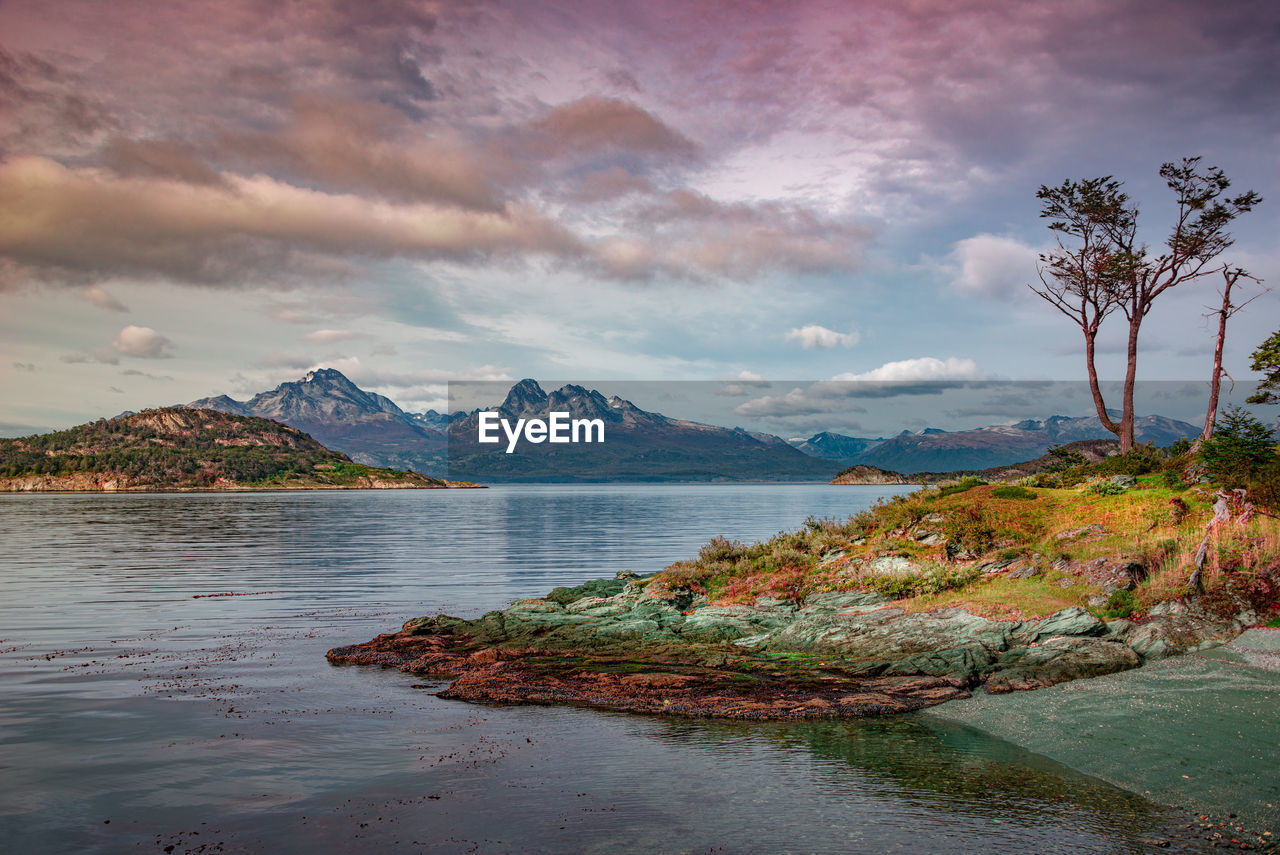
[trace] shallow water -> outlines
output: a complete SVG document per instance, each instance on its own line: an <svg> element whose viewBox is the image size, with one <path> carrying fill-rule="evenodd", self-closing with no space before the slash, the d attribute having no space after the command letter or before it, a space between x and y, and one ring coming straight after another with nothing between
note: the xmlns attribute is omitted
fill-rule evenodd
<svg viewBox="0 0 1280 855"><path fill-rule="evenodd" d="M798 525L807 515L843 516L898 488L835 488L822 485L658 486L502 487L483 491L153 495L0 495L0 851L219 851L740 852L934 851L1084 852L1181 851L1156 847L1181 817L1153 803L966 726L922 716L803 725L686 721L557 708L480 707L438 699L433 686L396 672L328 666L323 652L394 628L407 617L441 610L468 617L516 599L628 568L646 573L693 552L714 533L750 540Z"/></svg>

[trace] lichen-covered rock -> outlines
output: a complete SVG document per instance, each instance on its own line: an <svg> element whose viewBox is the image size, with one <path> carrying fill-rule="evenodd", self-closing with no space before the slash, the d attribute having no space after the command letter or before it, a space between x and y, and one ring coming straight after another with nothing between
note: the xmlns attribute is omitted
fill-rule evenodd
<svg viewBox="0 0 1280 855"><path fill-rule="evenodd" d="M869 562L866 566L866 571L873 575L881 575L904 576L917 574L922 570L918 564L907 558L899 556L880 556Z"/></svg>
<svg viewBox="0 0 1280 855"><path fill-rule="evenodd" d="M600 579L589 581L581 585L573 587L557 587L548 594L545 599L558 604L566 606L580 599L589 597L600 598L611 597L622 592L627 582L620 579Z"/></svg>
<svg viewBox="0 0 1280 855"><path fill-rule="evenodd" d="M1003 650L1008 644L1010 624L986 619L957 608L925 613L904 613L901 609L885 608L857 615L813 613L799 616L788 625L772 633L757 646L771 652L797 652L840 655L851 659L875 662L891 662L923 654L935 654L940 651L980 648L986 651Z"/></svg>
<svg viewBox="0 0 1280 855"><path fill-rule="evenodd" d="M995 621L956 608L914 613L895 606L878 593L864 591L811 593L802 603L762 596L752 605L709 605L705 594L651 586L650 580L629 577L558 589L555 598L521 600L471 621L443 615L406 621L400 633L381 636L366 644L330 650L330 661L381 665L456 680L448 695L467 699L548 703L559 702L687 715L775 718L857 715L901 711L963 695L967 688L983 685L991 692L1031 689L1137 667L1146 658L1165 656L1218 644L1234 636L1257 615L1241 614L1236 621L1217 618L1197 606L1174 602L1154 606L1146 619L1105 623L1079 606L1033 621ZM919 566L905 558L887 556L874 560L885 573L915 572ZM680 700L671 710L665 704L675 696ZM628 678L638 668L646 677Z"/></svg>
<svg viewBox="0 0 1280 855"><path fill-rule="evenodd" d="M1081 576L1092 585L1102 588L1105 596L1119 590L1133 590L1141 582L1146 579L1148 574L1145 566L1137 560L1124 558L1118 559L1099 558L1082 566L1079 571Z"/></svg>
<svg viewBox="0 0 1280 855"><path fill-rule="evenodd" d="M1018 634L1027 636L1032 643L1055 636L1100 636L1106 634L1106 625L1096 617L1081 607L1072 607L1060 611L1039 621L1029 624Z"/></svg>
<svg viewBox="0 0 1280 855"><path fill-rule="evenodd" d="M1131 629L1125 636L1125 642L1145 659L1160 658L1221 645L1238 635L1243 628L1239 622L1219 619L1197 608L1176 602L1161 609L1162 603L1151 609L1149 619Z"/></svg>
<svg viewBox="0 0 1280 855"><path fill-rule="evenodd" d="M1099 524L1090 524L1080 527L1060 532L1054 535L1056 540L1068 540L1082 538L1093 538L1105 534L1105 529Z"/></svg>
<svg viewBox="0 0 1280 855"><path fill-rule="evenodd" d="M993 693L1039 688L1077 679L1098 676L1138 667L1142 660L1134 650L1117 640L1084 636L1055 636L1042 643L1013 648L1000 655L985 683L986 691Z"/></svg>

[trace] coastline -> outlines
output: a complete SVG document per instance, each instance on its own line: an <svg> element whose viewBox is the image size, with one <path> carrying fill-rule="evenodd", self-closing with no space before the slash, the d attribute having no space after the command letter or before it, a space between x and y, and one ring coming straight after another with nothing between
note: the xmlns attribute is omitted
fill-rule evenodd
<svg viewBox="0 0 1280 855"><path fill-rule="evenodd" d="M1024 691L1136 668L1148 661L1222 645L1257 621L1250 611L1226 618L1180 603L1166 603L1143 620L1103 621L1078 606L1035 620L994 620L954 607L925 612L906 611L876 592L817 592L795 601L759 596L753 605L715 605L688 589L672 589L624 570L615 577L553 590L544 598L525 599L471 621L443 615L407 620L399 631L327 652L330 663L387 666L420 676L453 680L442 696L483 702L579 705L603 709L687 716L785 720L876 715L920 709L981 690L992 694Z"/></svg>
<svg viewBox="0 0 1280 855"><path fill-rule="evenodd" d="M485 489L485 485L462 481L443 481L439 483L404 482L387 479L364 479L367 483L345 484L276 484L257 486L241 484L215 485L196 487L160 486L151 484L131 485L119 485L116 478L96 479L95 483L75 484L76 479L65 477L38 476L0 479L0 493L26 494L39 493L81 494L86 493L110 494L125 493L204 493L360 490L471 489ZM68 484L49 483L58 481L72 481Z"/></svg>

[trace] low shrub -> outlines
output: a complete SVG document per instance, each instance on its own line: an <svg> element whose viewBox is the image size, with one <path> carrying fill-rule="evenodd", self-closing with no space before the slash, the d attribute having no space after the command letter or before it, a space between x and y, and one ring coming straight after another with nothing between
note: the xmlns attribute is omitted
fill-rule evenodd
<svg viewBox="0 0 1280 855"><path fill-rule="evenodd" d="M1108 599L1104 617L1111 618L1126 618L1133 614L1139 607L1138 599L1132 591L1124 590L1118 590L1111 593Z"/></svg>
<svg viewBox="0 0 1280 855"><path fill-rule="evenodd" d="M1068 470L1082 467L1088 464L1087 458L1077 450L1060 447L1052 447L1046 452L1050 459L1045 465L1044 471L1048 473L1059 473Z"/></svg>
<svg viewBox="0 0 1280 855"><path fill-rule="evenodd" d="M1129 475L1134 477L1162 470L1166 461L1165 452L1149 444L1135 445L1127 453L1110 456L1090 467L1093 473L1099 475Z"/></svg>
<svg viewBox="0 0 1280 855"><path fill-rule="evenodd" d="M984 486L987 482L978 477L970 476L953 483L940 486L937 493L929 498L936 499L965 492L979 486Z"/></svg>
<svg viewBox="0 0 1280 855"><path fill-rule="evenodd" d="M743 555L746 549L745 545L737 541L730 541L725 537L718 535L698 550L698 561L708 563L724 561L735 561Z"/></svg>
<svg viewBox="0 0 1280 855"><path fill-rule="evenodd" d="M961 589L983 575L975 567L936 567L917 575L885 575L872 578L868 583L870 587L883 595L892 599L902 599L915 596L934 594Z"/></svg>
<svg viewBox="0 0 1280 855"><path fill-rule="evenodd" d="M987 509L981 504L974 503L957 506L948 514L943 526L943 534L948 542L957 548L979 554L989 549L995 540L996 531Z"/></svg>
<svg viewBox="0 0 1280 855"><path fill-rule="evenodd" d="M1249 495L1254 504L1274 513L1280 513L1280 458L1275 458L1261 468L1255 473L1250 482L1249 489Z"/></svg>
<svg viewBox="0 0 1280 855"><path fill-rule="evenodd" d="M1033 500L1038 497L1036 493L1024 486L1012 485L997 486L991 491L991 495L995 498L1001 499L1022 500Z"/></svg>

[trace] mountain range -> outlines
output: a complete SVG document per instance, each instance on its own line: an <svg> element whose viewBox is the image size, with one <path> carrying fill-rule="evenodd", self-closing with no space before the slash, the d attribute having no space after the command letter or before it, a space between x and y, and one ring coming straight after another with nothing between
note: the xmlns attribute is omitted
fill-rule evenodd
<svg viewBox="0 0 1280 855"><path fill-rule="evenodd" d="M185 405L192 408L210 409L237 415L254 416L271 419L306 432L325 446L346 453L355 462L372 466L411 470L438 477L443 476L447 467L447 416L431 411L415 414L407 413L386 397L360 389L338 370L319 369L306 373L302 380L282 383L276 389L258 394L244 403L224 395L201 399Z"/></svg>
<svg viewBox="0 0 1280 855"><path fill-rule="evenodd" d="M959 431L928 428L891 437L864 438L823 431L806 439L785 440L775 435L672 418L643 409L629 401L572 383L548 392L530 378L515 383L494 410L510 422L567 410L574 419L601 419L605 425L605 444L520 444L514 453L505 454L505 443L484 446L477 442L478 409L467 413L407 413L387 398L361 389L336 369L318 369L242 403L224 395L194 401L186 406L272 419L309 433L322 443L366 465L411 469L432 476L489 483L512 482L827 480L847 466L864 465L906 474L984 469L1036 458L1054 446L1085 439L1112 438L1096 417L1053 417ZM1137 418L1135 428L1138 441L1164 446L1200 431L1187 423L1155 415Z"/></svg>
<svg viewBox="0 0 1280 855"><path fill-rule="evenodd" d="M795 444L804 452L829 459L846 461L846 465L865 465L906 474L988 469L1034 459L1046 453L1049 448L1083 440L1114 439L1115 435L1105 429L1097 416L1073 417L1055 415L1043 420L1026 420L1008 425L996 425L960 431L946 431L929 427L918 433L903 432L891 438L870 439L823 433ZM1156 415L1135 418L1136 442L1165 447L1183 438L1195 438L1201 429L1185 422ZM1120 414L1112 412L1117 421Z"/></svg>

